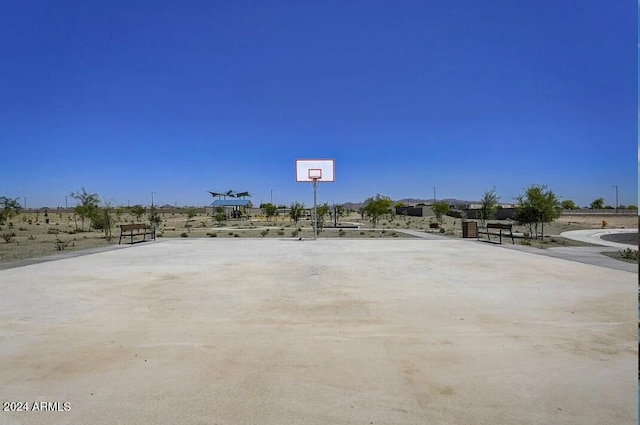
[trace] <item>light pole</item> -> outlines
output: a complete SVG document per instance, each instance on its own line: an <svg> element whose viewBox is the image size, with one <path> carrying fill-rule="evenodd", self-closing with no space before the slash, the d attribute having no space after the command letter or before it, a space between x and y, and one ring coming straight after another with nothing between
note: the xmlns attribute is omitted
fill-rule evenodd
<svg viewBox="0 0 640 425"><path fill-rule="evenodd" d="M615 188L616 196L616 204L615 210L616 208L616 214L618 214L618 185L615 185L611 187L613 187Z"/></svg>
<svg viewBox="0 0 640 425"><path fill-rule="evenodd" d="M270 191L271 193L270 202L273 206L273 194L274 190L272 189Z"/></svg>
<svg viewBox="0 0 640 425"><path fill-rule="evenodd" d="M433 201L434 206L436 202L436 187L433 187L433 194L434 192Z"/></svg>
<svg viewBox="0 0 640 425"><path fill-rule="evenodd" d="M153 209L154 205L154 196L155 192L151 192L151 206Z"/></svg>

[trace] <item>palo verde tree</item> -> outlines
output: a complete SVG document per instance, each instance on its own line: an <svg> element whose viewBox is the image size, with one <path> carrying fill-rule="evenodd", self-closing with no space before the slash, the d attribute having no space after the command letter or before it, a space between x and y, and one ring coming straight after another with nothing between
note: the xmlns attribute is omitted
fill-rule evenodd
<svg viewBox="0 0 640 425"><path fill-rule="evenodd" d="M481 226L485 227L487 220L495 219L496 212L498 208L498 203L499 197L497 196L496 189L492 188L491 190L485 191L480 202L479 217Z"/></svg>
<svg viewBox="0 0 640 425"><path fill-rule="evenodd" d="M138 204L137 204L132 207L131 208L131 213L136 217L136 221L139 222L142 220L142 216L144 215L146 211L144 207Z"/></svg>
<svg viewBox="0 0 640 425"><path fill-rule="evenodd" d="M392 200L388 197L377 194L377 196L366 199L363 207L362 212L364 216L368 217L371 222L373 227L375 228L380 218L389 214L391 208L393 204Z"/></svg>
<svg viewBox="0 0 640 425"><path fill-rule="evenodd" d="M117 224L117 220L114 214L114 209L111 203L107 201L103 201L103 206L92 209L90 215L91 221L91 225L94 229L104 231L105 239L109 241L112 239L112 228Z"/></svg>
<svg viewBox="0 0 640 425"><path fill-rule="evenodd" d="M21 208L20 204L18 202L18 198L13 199L2 196L0 199L0 224L2 224L19 212Z"/></svg>
<svg viewBox="0 0 640 425"><path fill-rule="evenodd" d="M271 203L264 203L260 205L260 207L263 211L267 220L268 221L269 221L277 214L278 208L277 206Z"/></svg>
<svg viewBox="0 0 640 425"><path fill-rule="evenodd" d="M84 187L79 191L70 193L70 196L78 201L79 203L74 209L75 213L81 217L82 231L84 231L84 223L86 218L91 219L95 213L99 206L99 197L97 193L88 193Z"/></svg>
<svg viewBox="0 0 640 425"><path fill-rule="evenodd" d="M327 202L322 204L316 207L317 218L317 222L318 230L321 231L323 230L325 220L328 215L329 217L330 208Z"/></svg>
<svg viewBox="0 0 640 425"><path fill-rule="evenodd" d="M561 212L561 206L559 201L554 192L548 189L546 185L532 185L525 189L525 193L520 195L515 198L517 202L515 216L516 222L520 225L527 225L531 236L538 239L538 227L541 230L540 235L543 240L544 236L544 223L549 223L559 217Z"/></svg>
<svg viewBox="0 0 640 425"><path fill-rule="evenodd" d="M449 205L446 201L440 201L433 204L432 209L436 216L437 221L441 224L443 223L443 215L446 215L449 211Z"/></svg>
<svg viewBox="0 0 640 425"><path fill-rule="evenodd" d="M299 221L302 217L304 209L304 204L296 201L291 204L289 208L290 208L290 210L289 215L294 224L297 225Z"/></svg>

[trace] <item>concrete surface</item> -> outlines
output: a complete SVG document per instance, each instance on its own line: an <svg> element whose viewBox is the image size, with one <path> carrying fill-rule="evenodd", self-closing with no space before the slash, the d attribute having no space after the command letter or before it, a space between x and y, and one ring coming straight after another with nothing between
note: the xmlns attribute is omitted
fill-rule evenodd
<svg viewBox="0 0 640 425"><path fill-rule="evenodd" d="M637 274L463 240L372 240L174 239L136 245L126 248L0 271L1 400L9 402L51 402L67 412L0 412L1 424L125 424L140 423L211 424L637 424Z"/></svg>
<svg viewBox="0 0 640 425"><path fill-rule="evenodd" d="M570 239L594 244L622 249L629 248L637 250L638 248L637 244L632 244L620 243L603 239L602 236L608 235L628 233L637 233L639 229L590 229L586 230L581 230L569 231L561 233L560 236Z"/></svg>

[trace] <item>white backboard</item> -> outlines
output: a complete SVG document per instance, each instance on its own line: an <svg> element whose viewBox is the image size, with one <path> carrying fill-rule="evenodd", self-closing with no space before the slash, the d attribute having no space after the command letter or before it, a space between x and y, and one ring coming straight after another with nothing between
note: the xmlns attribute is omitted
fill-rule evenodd
<svg viewBox="0 0 640 425"><path fill-rule="evenodd" d="M335 165L333 159L296 159L296 182L313 182L314 178L319 182L334 182L334 173Z"/></svg>

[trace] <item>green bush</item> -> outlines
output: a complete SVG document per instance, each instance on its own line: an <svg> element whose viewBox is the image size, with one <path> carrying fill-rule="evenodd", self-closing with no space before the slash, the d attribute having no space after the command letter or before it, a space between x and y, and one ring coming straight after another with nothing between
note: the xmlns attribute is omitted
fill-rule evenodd
<svg viewBox="0 0 640 425"><path fill-rule="evenodd" d="M181 235L179 236L184 238L188 237L188 234L185 232L184 232L180 234Z"/></svg>

